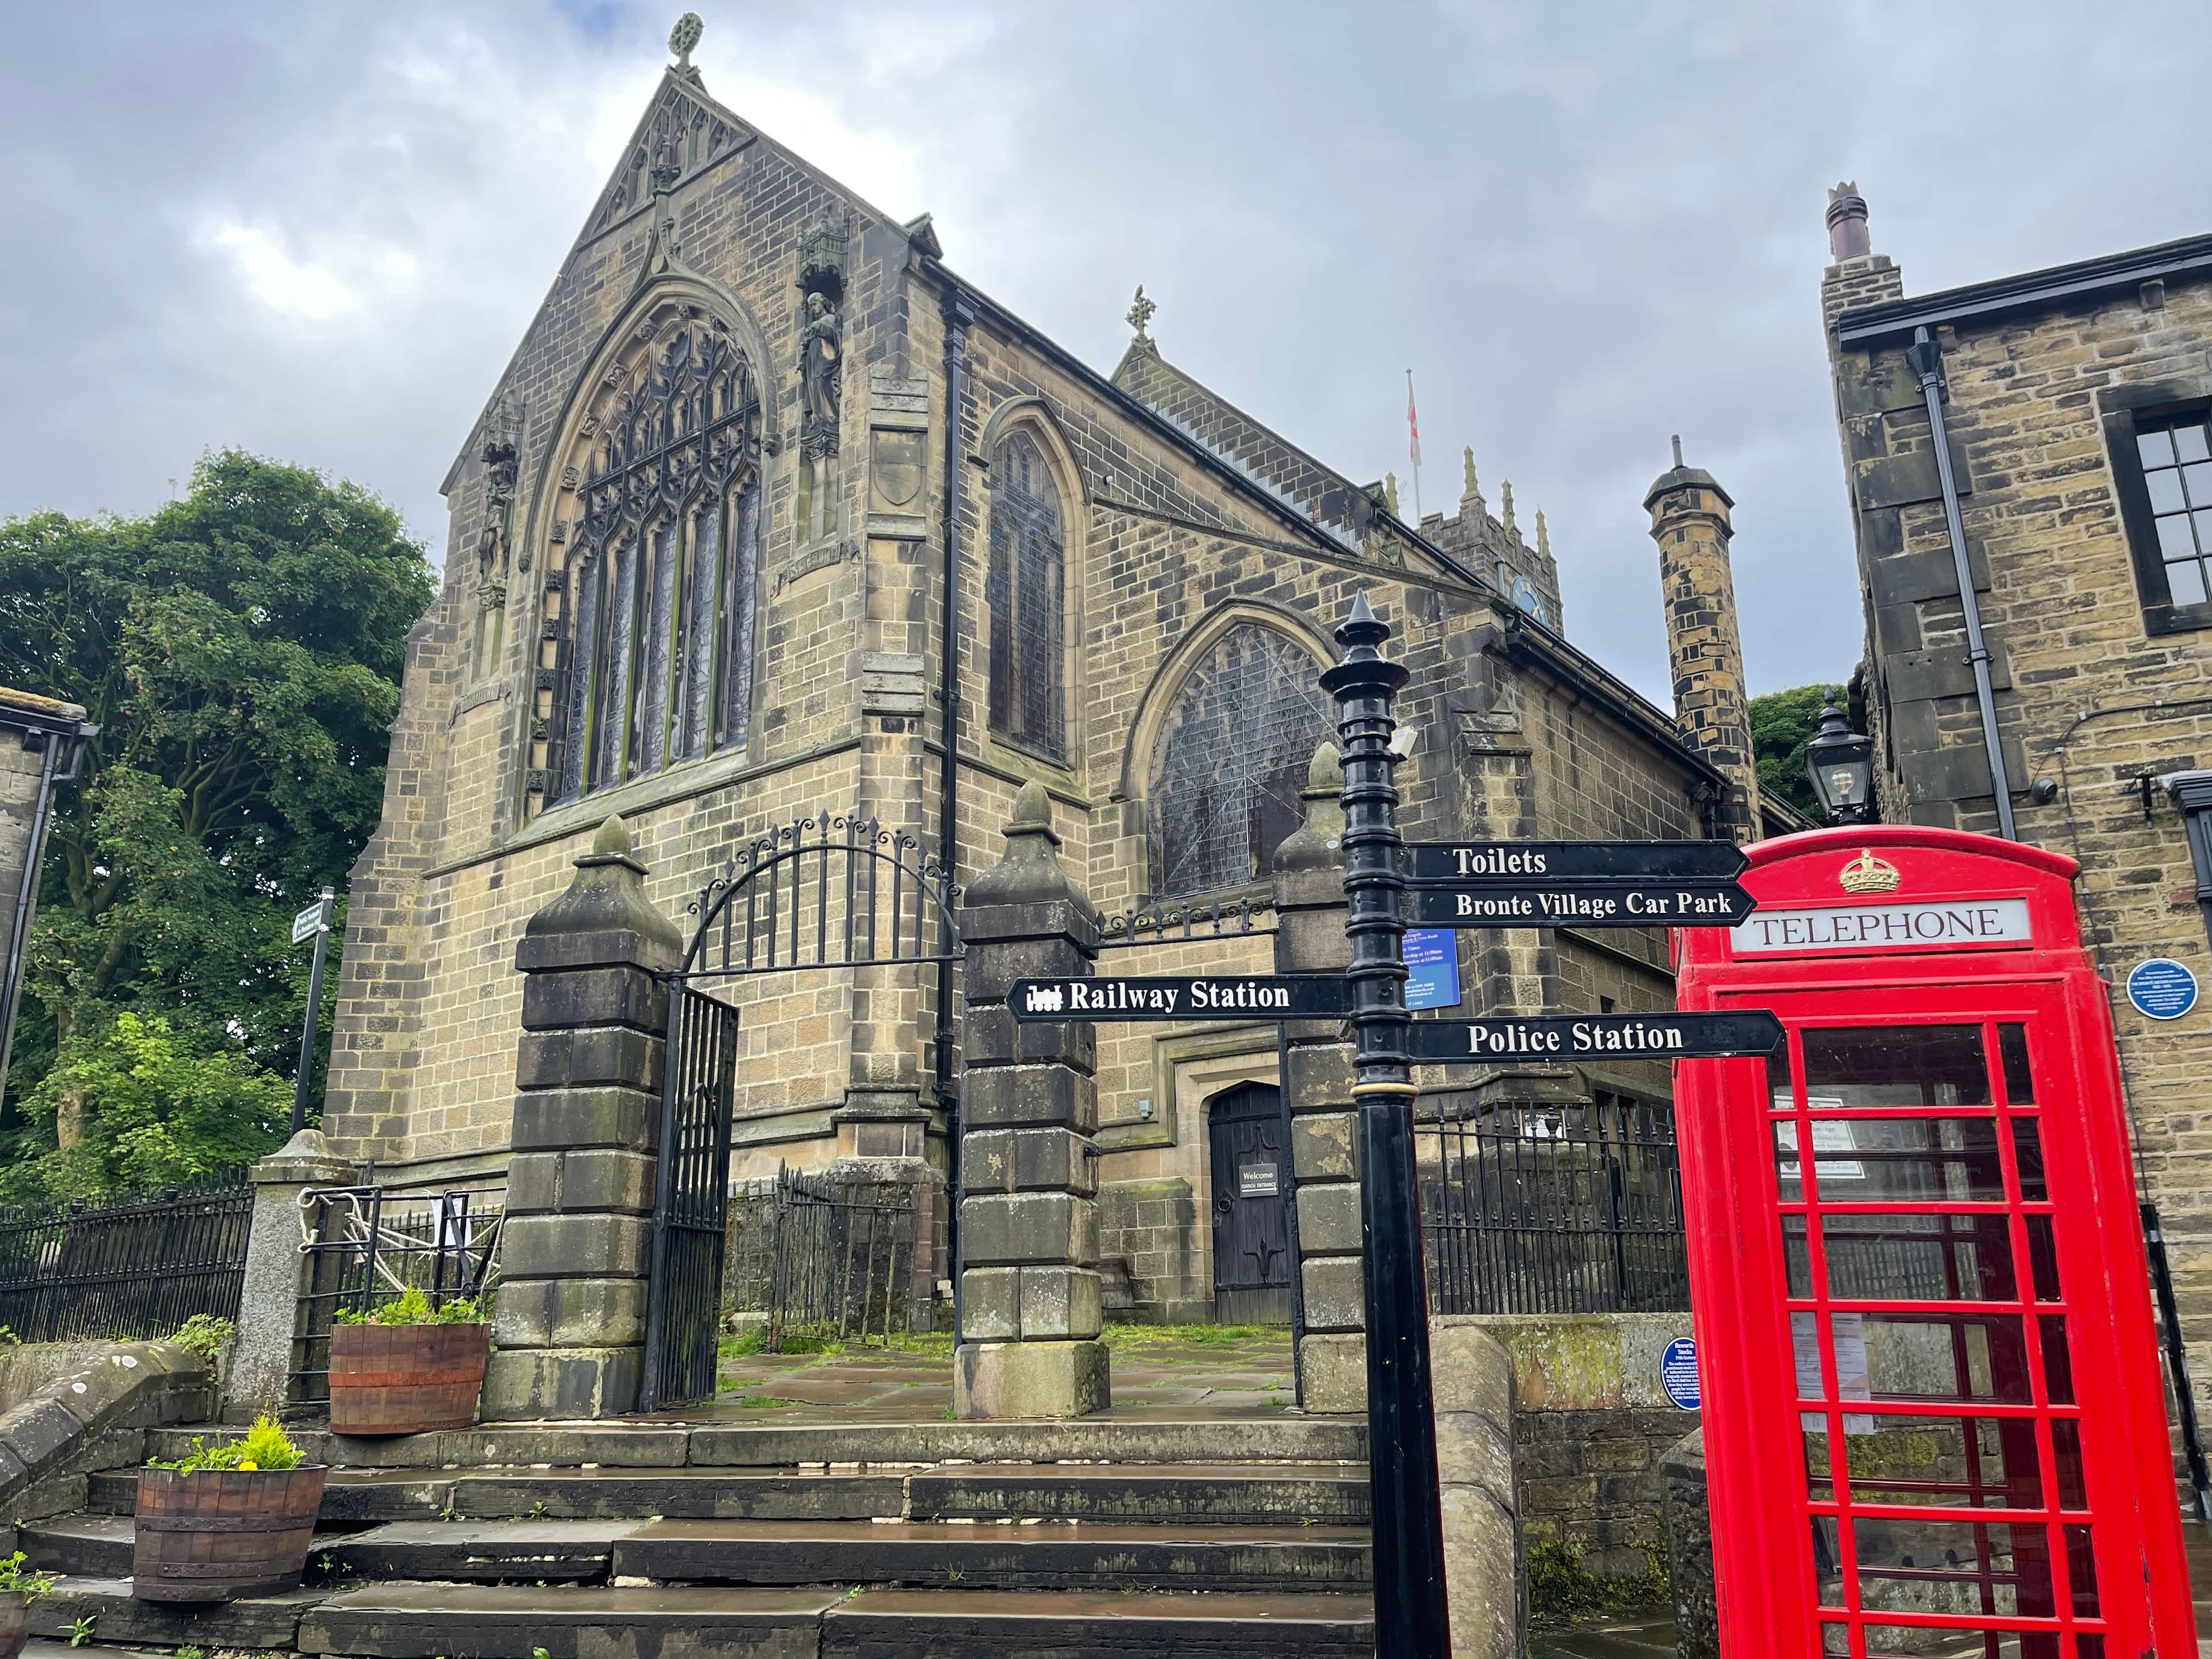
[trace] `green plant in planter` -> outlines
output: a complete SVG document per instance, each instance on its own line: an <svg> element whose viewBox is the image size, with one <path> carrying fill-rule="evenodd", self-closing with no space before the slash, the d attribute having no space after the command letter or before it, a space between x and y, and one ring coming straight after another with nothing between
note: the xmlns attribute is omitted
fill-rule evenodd
<svg viewBox="0 0 2212 1659"><path fill-rule="evenodd" d="M204 1470L285 1470L298 1467L303 1460L301 1452L271 1415L259 1415L244 1438L210 1446L204 1437L195 1439L191 1451L184 1458L170 1462L149 1459L149 1466L187 1474Z"/></svg>
<svg viewBox="0 0 2212 1659"><path fill-rule="evenodd" d="M332 1316L335 1323L351 1325L406 1326L410 1325L480 1323L483 1319L476 1300L456 1297L434 1309L425 1291L420 1286L410 1286L398 1297L367 1312L342 1310Z"/></svg>
<svg viewBox="0 0 2212 1659"><path fill-rule="evenodd" d="M11 1592L21 1595L27 1607L52 1591L54 1581L50 1573L25 1571L26 1554L19 1551L0 1562L0 1592Z"/></svg>

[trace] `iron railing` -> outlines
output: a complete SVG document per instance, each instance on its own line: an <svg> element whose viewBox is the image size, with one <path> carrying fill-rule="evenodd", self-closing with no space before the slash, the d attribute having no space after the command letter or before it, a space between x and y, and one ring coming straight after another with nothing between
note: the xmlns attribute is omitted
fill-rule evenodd
<svg viewBox="0 0 2212 1659"><path fill-rule="evenodd" d="M1438 1314L1546 1314L1685 1310L1690 1306L1682 1206L1671 1109L1665 1104L1601 1092L1587 1103L1487 1105L1471 1116L1419 1124L1416 1138L1431 1310Z"/></svg>
<svg viewBox="0 0 2212 1659"><path fill-rule="evenodd" d="M0 1323L24 1343L81 1339L143 1340L168 1336L196 1313L235 1319L240 1301L253 1197L252 1188L211 1193L188 1193L173 1186L157 1197L96 1205L79 1200L51 1209L0 1211Z"/></svg>
<svg viewBox="0 0 2212 1659"><path fill-rule="evenodd" d="M1142 906L1126 906L1120 911L1101 913L1098 945L1101 951L1231 938L1273 936L1277 930L1273 926L1255 926L1255 915L1270 912L1270 900L1248 893L1230 901L1169 901L1155 899Z"/></svg>
<svg viewBox="0 0 2212 1659"><path fill-rule="evenodd" d="M729 1234L724 1297L729 1313L759 1316L767 1351L781 1352L793 1336L884 1342L915 1330L916 1215L911 1193L884 1185L857 1185L781 1169L775 1176L733 1184L729 1197Z"/></svg>
<svg viewBox="0 0 2212 1659"><path fill-rule="evenodd" d="M502 1187L402 1194L366 1185L311 1189L301 1195L301 1253L311 1258L307 1288L301 1294L286 1405L294 1409L314 1410L328 1405L329 1335L337 1312L368 1312L418 1287L435 1307L459 1297L474 1300L487 1315L496 1289L498 1248L504 1218Z"/></svg>

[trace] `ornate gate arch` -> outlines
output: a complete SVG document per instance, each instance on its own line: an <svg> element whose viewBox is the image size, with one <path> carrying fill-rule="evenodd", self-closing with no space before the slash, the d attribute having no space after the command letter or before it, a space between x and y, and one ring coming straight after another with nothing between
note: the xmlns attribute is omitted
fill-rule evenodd
<svg viewBox="0 0 2212 1659"><path fill-rule="evenodd" d="M739 1011L708 988L718 983L763 974L957 963L963 954L953 912L960 891L916 835L854 815L823 812L774 826L747 841L686 908L697 921L680 965L665 975L670 997L640 1408L651 1411L714 1395ZM952 1029L948 1011L940 1011L939 1031Z"/></svg>

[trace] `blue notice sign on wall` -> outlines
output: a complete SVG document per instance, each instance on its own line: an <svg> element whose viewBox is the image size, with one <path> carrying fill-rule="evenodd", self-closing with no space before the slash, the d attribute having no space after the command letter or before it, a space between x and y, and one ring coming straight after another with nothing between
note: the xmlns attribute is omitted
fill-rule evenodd
<svg viewBox="0 0 2212 1659"><path fill-rule="evenodd" d="M1462 1000L1455 931L1449 929L1407 929L1403 937L1404 957L1409 969L1405 988L1407 1009L1413 1011L1458 1006Z"/></svg>
<svg viewBox="0 0 2212 1659"><path fill-rule="evenodd" d="M2155 1020L2176 1019L2191 1012L2198 999L2198 982L2191 969L2178 961L2164 957L2145 960L2130 971L2124 986L2130 1004L2141 1013Z"/></svg>
<svg viewBox="0 0 2212 1659"><path fill-rule="evenodd" d="M1671 1340L1662 1353L1660 1370L1662 1386L1674 1405L1688 1412L1701 1409L1701 1395L1697 1368L1696 1341L1686 1337Z"/></svg>

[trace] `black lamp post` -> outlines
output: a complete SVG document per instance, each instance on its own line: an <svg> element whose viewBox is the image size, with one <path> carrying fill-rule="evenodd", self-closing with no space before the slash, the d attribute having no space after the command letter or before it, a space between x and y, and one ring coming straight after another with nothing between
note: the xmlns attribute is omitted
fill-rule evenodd
<svg viewBox="0 0 2212 1659"><path fill-rule="evenodd" d="M1871 781L1872 738L1850 730L1845 714L1838 704L1838 690L1829 689L1820 716L1820 727L1807 744L1807 763L1811 779L1822 804L1832 818L1840 823L1871 823L1874 815Z"/></svg>

